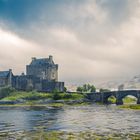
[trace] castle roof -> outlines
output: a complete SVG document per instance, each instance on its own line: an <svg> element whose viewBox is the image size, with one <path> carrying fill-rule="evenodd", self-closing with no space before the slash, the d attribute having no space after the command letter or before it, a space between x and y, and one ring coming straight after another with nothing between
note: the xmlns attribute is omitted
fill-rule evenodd
<svg viewBox="0 0 140 140"><path fill-rule="evenodd" d="M41 66L44 65L50 65L55 63L48 58L43 58L39 59L33 58L33 59L30 65L40 66L41 64Z"/></svg>
<svg viewBox="0 0 140 140"><path fill-rule="evenodd" d="M10 72L11 71L0 71L0 78L3 78L8 77L8 76Z"/></svg>
<svg viewBox="0 0 140 140"><path fill-rule="evenodd" d="M53 58L53 56L49 55L49 58L40 58L38 59L35 57L32 58L32 63L31 61L30 65L35 66L49 66L54 65Z"/></svg>

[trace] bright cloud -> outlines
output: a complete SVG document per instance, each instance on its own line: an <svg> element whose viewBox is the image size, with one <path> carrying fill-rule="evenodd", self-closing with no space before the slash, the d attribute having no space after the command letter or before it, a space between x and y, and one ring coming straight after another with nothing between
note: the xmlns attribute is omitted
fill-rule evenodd
<svg viewBox="0 0 140 140"><path fill-rule="evenodd" d="M22 72L25 68L24 69L25 62L27 63L29 61L30 57L29 58L30 54L32 56L37 55L37 52L41 50L40 49L35 43L27 41L21 38L15 34L5 30L1 29L0 30L0 58L1 70L6 70L10 68L14 68L14 71L20 73L18 72Z"/></svg>

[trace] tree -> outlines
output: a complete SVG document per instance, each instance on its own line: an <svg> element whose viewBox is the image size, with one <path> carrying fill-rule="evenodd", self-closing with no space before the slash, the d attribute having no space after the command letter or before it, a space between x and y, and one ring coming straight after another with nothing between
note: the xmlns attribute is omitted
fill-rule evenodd
<svg viewBox="0 0 140 140"><path fill-rule="evenodd" d="M75 91L79 92L83 92L83 87L77 87L77 90Z"/></svg>
<svg viewBox="0 0 140 140"><path fill-rule="evenodd" d="M96 89L94 85L86 84L82 85L84 86L78 87L77 88L77 92L81 92L85 93L90 92L96 92Z"/></svg>
<svg viewBox="0 0 140 140"><path fill-rule="evenodd" d="M108 89L102 89L101 87L100 92L110 92L110 90Z"/></svg>
<svg viewBox="0 0 140 140"><path fill-rule="evenodd" d="M67 92L67 88L65 86L64 88L64 92Z"/></svg>
<svg viewBox="0 0 140 140"><path fill-rule="evenodd" d="M96 89L94 85L93 84L90 88L91 92L96 92Z"/></svg>

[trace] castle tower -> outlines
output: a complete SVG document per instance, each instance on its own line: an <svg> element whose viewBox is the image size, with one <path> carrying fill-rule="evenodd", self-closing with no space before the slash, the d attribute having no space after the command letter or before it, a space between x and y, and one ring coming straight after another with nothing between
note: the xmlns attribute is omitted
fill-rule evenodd
<svg viewBox="0 0 140 140"><path fill-rule="evenodd" d="M32 57L32 61L29 66L28 64L26 67L26 71L27 75L28 75L40 78L41 79L51 81L58 81L58 65L54 63L53 58L54 57L50 55L49 58L42 58L38 59L34 57L33 59Z"/></svg>

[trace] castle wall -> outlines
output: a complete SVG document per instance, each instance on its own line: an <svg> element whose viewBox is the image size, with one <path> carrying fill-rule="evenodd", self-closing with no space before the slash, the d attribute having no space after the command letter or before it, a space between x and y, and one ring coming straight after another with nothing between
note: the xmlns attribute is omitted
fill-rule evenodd
<svg viewBox="0 0 140 140"><path fill-rule="evenodd" d="M15 76L15 83L14 88L18 90L25 90L23 91L27 90L27 80L26 76Z"/></svg>
<svg viewBox="0 0 140 140"><path fill-rule="evenodd" d="M63 92L64 90L64 82L59 82L51 81L49 82L45 80L43 80L42 83L42 91L51 92L55 90L60 91L58 92Z"/></svg>
<svg viewBox="0 0 140 140"><path fill-rule="evenodd" d="M11 68L8 72L7 70L7 75L5 76L1 76L0 79L0 87L8 86L12 86L13 84L13 76Z"/></svg>
<svg viewBox="0 0 140 140"><path fill-rule="evenodd" d="M54 90L63 91L64 89L64 82L58 82L58 65L56 64L54 64L52 56L49 56L49 59L45 58L46 59L39 59L33 58L31 64L26 66L26 75L23 74L19 76L13 76L13 75L11 70L9 70L9 74L8 76L3 78L1 76L0 79L0 86L5 86L9 85L13 87L18 90L28 91L30 90L34 90L48 92L48 91L51 92Z"/></svg>
<svg viewBox="0 0 140 140"><path fill-rule="evenodd" d="M31 76L15 76L15 86L14 86L17 90L21 90L26 91L35 90L45 92L51 92L55 90L60 91L60 92L64 91L64 82L58 82L45 80L41 80L38 78Z"/></svg>
<svg viewBox="0 0 140 140"><path fill-rule="evenodd" d="M41 82L39 78L32 76L23 75L19 76L15 76L15 86L14 87L19 90L30 91L30 90L34 90L41 91L42 90L42 86Z"/></svg>
<svg viewBox="0 0 140 140"><path fill-rule="evenodd" d="M51 80L54 81L58 81L58 70L56 66L48 68L47 72L47 76L46 80L51 81Z"/></svg>
<svg viewBox="0 0 140 140"><path fill-rule="evenodd" d="M0 87L7 86L8 84L8 78L0 78Z"/></svg>
<svg viewBox="0 0 140 140"><path fill-rule="evenodd" d="M50 66L49 67L43 66L37 66L27 65L26 67L26 71L27 75L33 75L40 78L41 79L45 79L49 81L53 80L57 81L58 79L58 65Z"/></svg>

